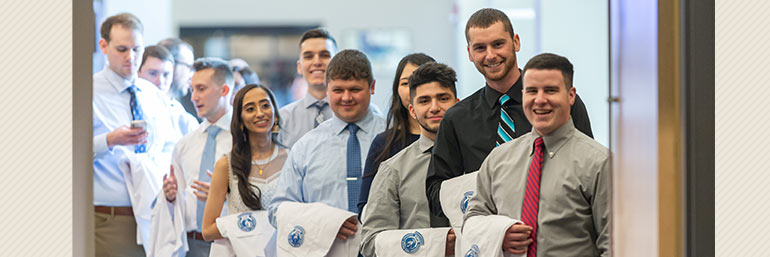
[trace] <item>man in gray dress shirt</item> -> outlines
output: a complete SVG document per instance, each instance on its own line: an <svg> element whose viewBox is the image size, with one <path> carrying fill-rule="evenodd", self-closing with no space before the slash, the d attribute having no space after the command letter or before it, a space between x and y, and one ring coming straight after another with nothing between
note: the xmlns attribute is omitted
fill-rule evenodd
<svg viewBox="0 0 770 257"><path fill-rule="evenodd" d="M363 216L363 232L362 255L367 256L374 256L376 236L381 232L388 230L425 228L442 226L438 224L431 224L430 215L427 199L424 193L426 173L431 156L433 143L442 118L447 109L457 102L455 85L456 73L447 65L430 62L422 65L409 77L410 96L411 101L409 106L410 114L417 120L421 127L421 134L418 140L381 164L377 174L374 179L366 210ZM446 255L453 255L455 234L450 230L447 239ZM443 224L444 228L449 225Z"/></svg>
<svg viewBox="0 0 770 257"><path fill-rule="evenodd" d="M523 70L523 108L525 115L533 127L532 131L494 149L483 163L478 173L476 193L471 200L464 220L481 215L502 215L521 220L526 224L518 223L508 228L502 243L503 250L512 254L535 253L539 256L609 256L608 197L609 150L576 129L570 117L570 106L575 103L576 89L572 87L573 65L564 57L552 54L540 54L529 61ZM533 209L535 222L525 222ZM531 192L536 192L533 200Z"/></svg>
<svg viewBox="0 0 770 257"><path fill-rule="evenodd" d="M279 113L282 118L280 122L281 129L278 136L278 141L289 148L306 133L333 116L326 93L325 76L327 65L337 51L336 40L324 28L317 28L305 32L299 41L300 55L297 64L297 71L307 83L307 91L304 97L280 109Z"/></svg>

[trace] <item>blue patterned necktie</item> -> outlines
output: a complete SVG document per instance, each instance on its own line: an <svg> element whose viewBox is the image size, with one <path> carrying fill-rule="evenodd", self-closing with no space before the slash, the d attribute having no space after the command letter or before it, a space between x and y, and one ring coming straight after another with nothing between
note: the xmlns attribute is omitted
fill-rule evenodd
<svg viewBox="0 0 770 257"><path fill-rule="evenodd" d="M137 100L136 94L136 90L137 90L135 85L131 85L128 89L130 96L130 105L132 116L132 120L143 120L143 112L140 104ZM142 153L146 152L146 144L137 144L135 147L135 153Z"/></svg>
<svg viewBox="0 0 770 257"><path fill-rule="evenodd" d="M314 119L314 128L316 127L325 120L324 116L322 111L324 106L329 103L318 101L312 105L317 108L318 111L317 114Z"/></svg>
<svg viewBox="0 0 770 257"><path fill-rule="evenodd" d="M210 182L210 178L205 171L209 170L213 172L213 170L215 161L216 139L217 134L220 132L220 128L212 124L206 130L207 138L201 158L200 168L199 173L198 180L202 182ZM197 224L200 231L202 231L202 223L203 213L205 209L205 202L197 200Z"/></svg>
<svg viewBox="0 0 770 257"><path fill-rule="evenodd" d="M513 139L514 138L515 128L514 123L509 114L504 110L505 103L511 98L507 94L503 94L499 99L500 107L500 119L498 128L497 133L496 146L498 146Z"/></svg>
<svg viewBox="0 0 770 257"><path fill-rule="evenodd" d="M348 210L357 214L357 204L359 200L360 189L361 185L360 181L361 173L361 160L360 145L356 133L360 128L354 123L349 123L347 128L350 133L347 144L347 175L348 205Z"/></svg>

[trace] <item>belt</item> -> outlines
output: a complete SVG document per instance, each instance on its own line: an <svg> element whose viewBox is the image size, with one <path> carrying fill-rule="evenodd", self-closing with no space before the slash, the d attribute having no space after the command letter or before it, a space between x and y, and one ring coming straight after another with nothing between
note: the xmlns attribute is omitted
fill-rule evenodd
<svg viewBox="0 0 770 257"><path fill-rule="evenodd" d="M191 232L187 232L187 237L190 239L198 240L202 240L205 241L201 232L193 231L189 231Z"/></svg>
<svg viewBox="0 0 770 257"><path fill-rule="evenodd" d="M102 206L94 206L94 210L96 213L100 213L113 215L124 216L134 216L133 212L132 207L128 206L129 207L122 207Z"/></svg>

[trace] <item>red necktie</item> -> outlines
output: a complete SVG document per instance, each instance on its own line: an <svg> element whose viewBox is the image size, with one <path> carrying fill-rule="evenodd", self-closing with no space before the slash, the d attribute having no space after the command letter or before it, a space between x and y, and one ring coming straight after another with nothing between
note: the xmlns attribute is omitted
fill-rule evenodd
<svg viewBox="0 0 770 257"><path fill-rule="evenodd" d="M531 237L533 241L528 247L527 254L528 257L533 257L537 256L537 238L538 224L539 202L540 181L543 159L544 143L541 136L534 141L534 148L535 148L532 160L528 170L524 201L522 207L522 221L524 224L532 227Z"/></svg>

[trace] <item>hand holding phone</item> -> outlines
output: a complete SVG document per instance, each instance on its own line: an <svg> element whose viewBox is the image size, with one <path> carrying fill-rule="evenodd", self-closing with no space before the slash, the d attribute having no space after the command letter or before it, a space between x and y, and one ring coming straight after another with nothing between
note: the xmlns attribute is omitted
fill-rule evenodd
<svg viewBox="0 0 770 257"><path fill-rule="evenodd" d="M140 128L142 130L146 130L146 126L147 124L145 120L135 120L131 121L131 128L134 129Z"/></svg>

